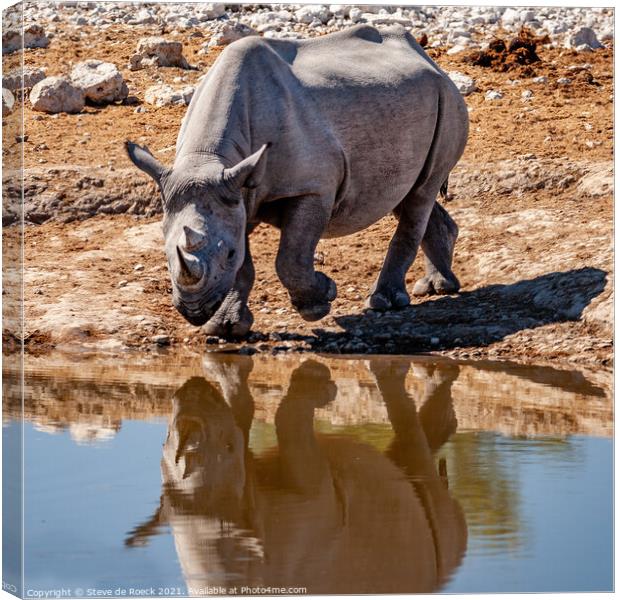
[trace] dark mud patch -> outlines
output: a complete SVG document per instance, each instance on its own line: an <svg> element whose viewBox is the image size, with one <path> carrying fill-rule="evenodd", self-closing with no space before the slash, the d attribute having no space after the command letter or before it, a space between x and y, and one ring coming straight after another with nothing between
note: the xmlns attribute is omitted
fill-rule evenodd
<svg viewBox="0 0 620 600"><path fill-rule="evenodd" d="M499 72L518 70L524 76L533 76L534 72L531 65L542 62L536 51L538 45L550 42L548 36L536 37L528 29L522 29L517 36L509 41L499 38L492 39L487 49L476 52L466 57L466 61L474 65L492 69Z"/></svg>
<svg viewBox="0 0 620 600"><path fill-rule="evenodd" d="M24 335L23 339L15 333L8 330L4 329L2 333L2 351L4 356L20 353L23 345L24 351L33 356L45 355L55 348L55 344L52 343L50 334L35 330Z"/></svg>

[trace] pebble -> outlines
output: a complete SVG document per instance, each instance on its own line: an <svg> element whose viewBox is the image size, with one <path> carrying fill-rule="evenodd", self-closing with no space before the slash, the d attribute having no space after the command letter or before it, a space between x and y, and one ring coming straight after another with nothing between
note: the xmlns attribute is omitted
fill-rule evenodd
<svg viewBox="0 0 620 600"><path fill-rule="evenodd" d="M498 100L503 98L503 95L501 91L495 90L488 90L485 95L485 100L490 101Z"/></svg>
<svg viewBox="0 0 620 600"><path fill-rule="evenodd" d="M167 335L159 334L161 335L156 335L152 337L151 336L151 341L156 344L160 346L166 346L170 345L171 341L169 336Z"/></svg>
<svg viewBox="0 0 620 600"><path fill-rule="evenodd" d="M13 112L15 101L13 94L10 90L3 87L2 90L2 117L6 117Z"/></svg>
<svg viewBox="0 0 620 600"><path fill-rule="evenodd" d="M178 67L184 69L191 68L183 55L183 43L173 40L168 40L162 37L147 37L139 40L137 45L135 54L130 57L129 68L131 71L139 70L147 66L168 67Z"/></svg>
<svg viewBox="0 0 620 600"><path fill-rule="evenodd" d="M169 85L165 84L149 87L145 93L144 98L146 103L161 107L171 105L189 105L195 91L194 86L187 86L176 89Z"/></svg>

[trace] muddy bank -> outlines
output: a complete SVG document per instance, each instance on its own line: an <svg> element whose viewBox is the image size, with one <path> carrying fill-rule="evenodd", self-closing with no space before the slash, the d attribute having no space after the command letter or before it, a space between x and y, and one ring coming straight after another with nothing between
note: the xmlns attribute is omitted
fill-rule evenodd
<svg viewBox="0 0 620 600"><path fill-rule="evenodd" d="M24 172L24 219L27 224L41 224L47 221L69 223L103 214L124 214L144 216L154 216L162 212L159 190L155 184L134 168L114 169L76 165L55 165L29 168ZM547 158L527 154L516 158L481 164L461 162L451 174L449 191L451 198L485 198L492 202L494 196L510 194L517 196L543 190L550 193L571 193L584 199L608 195L613 188L613 161L570 160ZM12 204L7 203L3 213L3 226L13 224L18 220L21 185L20 172L8 170L3 173L3 190Z"/></svg>
<svg viewBox="0 0 620 600"><path fill-rule="evenodd" d="M312 351L343 353L396 353L435 352L464 357L488 356L529 361L561 360L609 365L612 355L612 280L611 209L603 199L591 199L592 213L584 216L581 202L566 200L559 204L553 195L539 195L536 205L518 211L508 205L474 206L457 199L448 204L461 229L454 267L464 287L459 295L433 299L417 298L408 309L387 314L363 312L363 301L379 269L396 222L390 216L364 232L346 238L321 241L317 254L321 268L338 282L339 293L330 316L317 323L305 323L290 306L286 292L277 279L273 263L279 236L275 230L263 225L250 238L257 265L257 282L249 302L256 319L249 339L237 345L206 336L185 322L170 304L170 286L162 248L159 218L139 219L127 216L101 216L68 225L54 222L27 228L26 318L29 350L67 346L114 351L129 349L151 350L169 345L176 349L209 347L242 353ZM419 259L408 276L408 286L423 273Z"/></svg>

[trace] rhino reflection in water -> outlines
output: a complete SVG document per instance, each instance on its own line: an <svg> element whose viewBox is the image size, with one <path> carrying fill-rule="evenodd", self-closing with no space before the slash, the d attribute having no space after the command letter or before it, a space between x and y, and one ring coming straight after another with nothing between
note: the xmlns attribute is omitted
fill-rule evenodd
<svg viewBox="0 0 620 600"><path fill-rule="evenodd" d="M231 365L223 380L223 395L203 378L193 377L177 391L162 460L163 489L159 509L150 520L134 530L125 542L129 546L142 544L163 525L170 525L190 596L209 586L305 586L309 593L429 592L437 589L459 564L466 547L467 530L462 510L449 495L444 463L436 470L432 451L444 443L456 426L450 398L451 377L428 382L420 414L404 387L408 365L401 363L369 363L385 401L395 436L385 455L369 445L347 437L314 434L313 411L334 399L337 390L327 367L310 359L295 370L275 417L278 447L255 458L247 443L254 407L246 381L253 362L249 360Z"/></svg>

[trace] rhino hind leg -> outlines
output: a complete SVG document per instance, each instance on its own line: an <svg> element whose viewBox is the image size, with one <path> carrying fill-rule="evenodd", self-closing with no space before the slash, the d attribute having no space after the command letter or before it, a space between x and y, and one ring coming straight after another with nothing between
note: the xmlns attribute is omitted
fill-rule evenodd
<svg viewBox="0 0 620 600"><path fill-rule="evenodd" d="M397 229L391 241L380 273L370 292L365 304L366 308L377 310L399 309L408 306L411 300L405 286L405 277L414 260L425 233L438 190L438 186L428 192L424 189L412 189L402 201L395 211L398 221Z"/></svg>
<svg viewBox="0 0 620 600"><path fill-rule="evenodd" d="M255 272L249 246L249 241L246 237L246 253L244 262L238 272L235 284L224 299L220 307L202 329L205 334L219 337L223 339L237 339L245 337L249 332L254 321L252 313L247 305L247 301L255 279Z"/></svg>
<svg viewBox="0 0 620 600"><path fill-rule="evenodd" d="M439 203L435 202L421 245L423 251L425 255L426 271L425 276L416 282L412 291L414 296L452 294L458 292L461 285L452 270L452 264L454 249L458 233L458 227L448 213Z"/></svg>

